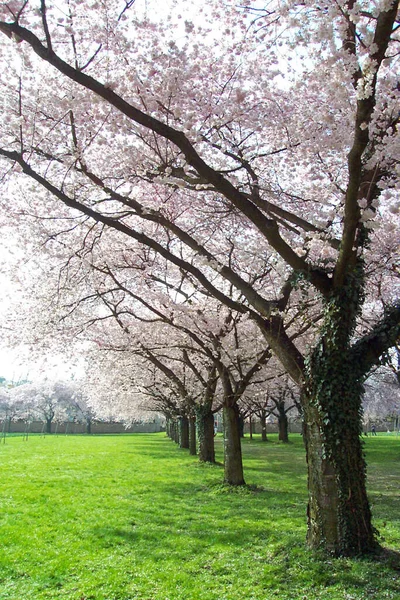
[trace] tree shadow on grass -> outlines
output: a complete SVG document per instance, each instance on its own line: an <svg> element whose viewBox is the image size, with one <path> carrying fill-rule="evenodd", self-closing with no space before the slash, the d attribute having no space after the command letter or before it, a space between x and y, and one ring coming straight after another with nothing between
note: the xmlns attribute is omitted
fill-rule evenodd
<svg viewBox="0 0 400 600"><path fill-rule="evenodd" d="M377 560L391 569L400 573L400 552L398 551L382 547L377 555ZM399 592L399 598L400 596L400 590Z"/></svg>
<svg viewBox="0 0 400 600"><path fill-rule="evenodd" d="M167 532L165 528L149 523L146 528L134 525L130 528L101 528L98 533L107 541L107 546L123 546L136 555L136 560L144 560L147 569L152 569L151 564L160 572L173 568L172 563L181 564L180 569L185 572L193 572L193 577L200 577L199 570L202 564L215 578L234 577L235 571L239 566L235 561L239 555L245 560L251 577L254 569L257 569L257 581L263 585L267 598L279 588L282 598L297 598L296 591L310 592L313 599L331 592L333 598L342 598L345 589L348 597L361 598L378 598L383 590L390 595L381 597L396 598L399 590L400 553L385 549L379 555L358 559L344 559L328 557L306 550L302 532L282 532L284 538L279 541L273 528L252 526L236 531L222 528L222 523L207 529L204 525L195 531L177 529ZM370 573L366 586L366 573ZM265 560L260 562L264 554Z"/></svg>
<svg viewBox="0 0 400 600"><path fill-rule="evenodd" d="M242 486L232 487L215 481L197 488L189 483L172 483L157 484L157 495L150 504L136 503L134 490L129 496L132 501L132 512L125 525L115 527L105 524L92 530L92 535L102 540L105 545L117 543L117 539L123 539L129 544L156 545L161 542L165 551L175 549L179 539L184 539L196 552L196 543L200 546L240 547L252 544L260 540L279 540L283 535L282 527L286 528L284 534L286 540L290 537L293 543L303 543L304 532L300 532L297 523L293 530L293 520L304 521L305 506L299 506L296 493L267 490L260 486ZM290 513L291 520L286 517Z"/></svg>
<svg viewBox="0 0 400 600"><path fill-rule="evenodd" d="M240 549L255 546L265 545L267 554L268 542L278 543L278 537L271 527L265 526L242 527L237 530L228 527L224 528L223 524L204 527L204 522L181 528L176 527L175 524L155 523L150 523L145 526L112 528L104 527L94 529L92 533L99 538L102 547L109 547L126 545L134 551L140 551L141 555L144 548L149 556L157 557L161 556L167 559L181 550L188 555L211 554L214 549L220 551L224 549L230 553L240 551ZM302 535L297 533L284 533L288 540L288 547L302 543Z"/></svg>

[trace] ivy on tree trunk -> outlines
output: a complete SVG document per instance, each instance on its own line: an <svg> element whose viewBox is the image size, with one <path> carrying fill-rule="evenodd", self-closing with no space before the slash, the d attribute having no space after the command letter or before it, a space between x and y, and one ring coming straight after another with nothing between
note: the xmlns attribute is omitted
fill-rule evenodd
<svg viewBox="0 0 400 600"><path fill-rule="evenodd" d="M324 326L320 340L313 353L307 366L307 376L302 399L304 414L304 437L308 467L309 502L308 509L308 542L314 548L322 547L335 554L346 555L364 554L373 551L377 546L366 489L366 465L362 449L362 374L352 358L350 344L362 298L363 277L362 264L348 276L345 284L326 301Z"/></svg>

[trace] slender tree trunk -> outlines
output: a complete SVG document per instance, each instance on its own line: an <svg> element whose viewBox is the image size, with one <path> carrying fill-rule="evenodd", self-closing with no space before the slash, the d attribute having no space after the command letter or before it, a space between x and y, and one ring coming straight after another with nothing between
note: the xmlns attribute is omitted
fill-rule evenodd
<svg viewBox="0 0 400 600"><path fill-rule="evenodd" d="M189 421L188 417L184 415L184 416L179 417L178 426L179 424L179 442L180 448L187 449L189 449Z"/></svg>
<svg viewBox="0 0 400 600"><path fill-rule="evenodd" d="M204 399L203 403L195 406L196 422L196 428L198 443L199 461L206 462L215 463L214 432L214 415L212 411L212 407L218 378L216 366L212 365L209 369Z"/></svg>
<svg viewBox="0 0 400 600"><path fill-rule="evenodd" d="M174 434L173 438L175 443L178 444L179 444L179 423L177 418L175 418L173 422L173 430Z"/></svg>
<svg viewBox="0 0 400 600"><path fill-rule="evenodd" d="M87 418L86 421L86 434L90 435L91 433L91 427L92 423L91 418Z"/></svg>
<svg viewBox="0 0 400 600"><path fill-rule="evenodd" d="M47 419L46 417L46 432L47 434L51 434L52 432L52 419Z"/></svg>
<svg viewBox="0 0 400 600"><path fill-rule="evenodd" d="M170 416L168 417L167 418L166 427L166 431L167 435L170 439L174 441L174 422L172 417Z"/></svg>
<svg viewBox="0 0 400 600"><path fill-rule="evenodd" d="M250 440L254 439L253 438L253 426L252 415L250 415L249 418L249 432Z"/></svg>
<svg viewBox="0 0 400 600"><path fill-rule="evenodd" d="M266 415L262 414L260 418L261 432L261 438L262 442L266 442L267 440L267 436L266 419Z"/></svg>
<svg viewBox="0 0 400 600"><path fill-rule="evenodd" d="M209 403L196 406L196 417L197 433L199 448L199 460L202 462L206 462L215 463L214 434L214 416Z"/></svg>
<svg viewBox="0 0 400 600"><path fill-rule="evenodd" d="M239 409L236 403L232 405L225 405L223 409L224 433L224 481L231 485L245 485L243 470L239 418Z"/></svg>
<svg viewBox="0 0 400 600"><path fill-rule="evenodd" d="M189 451L190 455L194 455L193 456L197 454L196 441L196 420L194 416L190 416L189 419Z"/></svg>
<svg viewBox="0 0 400 600"><path fill-rule="evenodd" d="M171 440L175 442L176 443L180 442L179 441L177 438L178 434L177 427L176 419L172 418L171 417L169 426L170 436Z"/></svg>
<svg viewBox="0 0 400 600"><path fill-rule="evenodd" d="M289 442L288 433L288 419L286 414L283 410L282 413L280 411L278 419L279 434L278 438L280 442L287 443Z"/></svg>

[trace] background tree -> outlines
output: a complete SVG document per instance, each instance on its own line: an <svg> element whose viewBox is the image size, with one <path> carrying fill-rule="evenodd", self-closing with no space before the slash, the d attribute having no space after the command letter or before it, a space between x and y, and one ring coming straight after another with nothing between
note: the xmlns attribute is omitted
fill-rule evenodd
<svg viewBox="0 0 400 600"><path fill-rule="evenodd" d="M29 410L32 416L44 421L47 434L52 434L52 424L54 420L62 421L66 420L68 409L72 409L74 405L73 400L74 391L71 385L55 380L45 380L24 384L15 388L14 401L19 403L25 411Z"/></svg>

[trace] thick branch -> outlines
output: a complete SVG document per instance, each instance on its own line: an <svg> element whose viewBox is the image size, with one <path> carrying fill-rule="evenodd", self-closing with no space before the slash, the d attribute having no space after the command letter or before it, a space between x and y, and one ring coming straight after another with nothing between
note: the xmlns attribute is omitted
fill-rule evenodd
<svg viewBox="0 0 400 600"><path fill-rule="evenodd" d="M252 378L271 357L271 351L268 347L260 356L257 360L241 379L236 387L235 394L237 401L245 391L250 383Z"/></svg>
<svg viewBox="0 0 400 600"><path fill-rule="evenodd" d="M278 358L289 375L298 385L302 385L303 381L304 367L304 358L293 342L288 336L285 330L283 320L280 316L276 315L264 321L262 329L263 334L273 352Z"/></svg>
<svg viewBox="0 0 400 600"><path fill-rule="evenodd" d="M391 348L395 346L400 340L400 302L388 310L381 322L376 325L370 333L355 343L351 350L351 359L356 369L364 376L368 374L372 367L378 365L383 354Z"/></svg>
<svg viewBox="0 0 400 600"><path fill-rule="evenodd" d="M348 167L349 179L346 193L345 206L344 227L339 256L335 270L334 281L335 286L341 286L344 281L348 267L353 265L356 259L356 252L355 243L360 220L360 211L358 203L363 174L363 155L370 140L368 127L376 100L376 88L379 69L387 49L396 17L399 4L399 0L395 0L390 11L381 11L377 21L374 39L374 44L377 50L371 57L372 66L375 70L369 82L370 90L367 97L361 97L357 102L357 108L355 118L355 127L353 144L348 155Z"/></svg>
<svg viewBox="0 0 400 600"><path fill-rule="evenodd" d="M147 349L143 348L144 355L154 366L168 377L169 380L173 382L177 389L180 395L184 400L188 400L189 396L188 392L186 388L177 375L151 352Z"/></svg>

